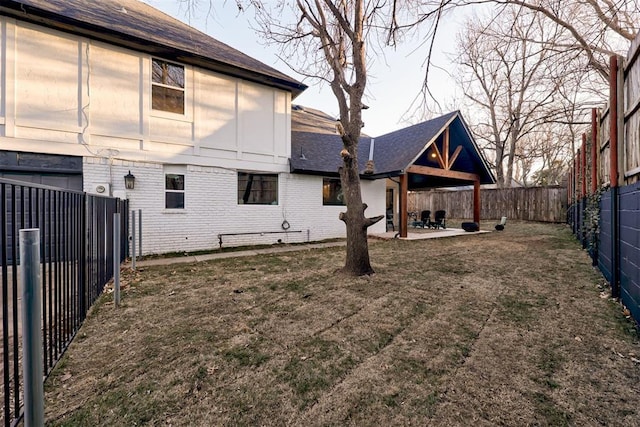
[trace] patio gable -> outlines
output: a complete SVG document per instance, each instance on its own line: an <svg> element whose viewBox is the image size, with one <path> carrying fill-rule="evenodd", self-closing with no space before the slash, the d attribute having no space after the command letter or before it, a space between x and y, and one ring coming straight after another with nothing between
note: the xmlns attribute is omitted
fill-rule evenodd
<svg viewBox="0 0 640 427"><path fill-rule="evenodd" d="M361 136L358 149L358 161L362 179L382 179L409 174L408 189L413 190L464 185L478 178L481 184L494 184L495 179L487 162L479 149L459 111L455 111L433 119L374 138L367 135ZM342 141L336 130L336 120L330 116L317 110L294 105L292 113L292 141L291 172L298 173L325 175L336 175L341 164L340 151L342 147ZM367 160L373 160L374 167L371 173L365 173Z"/></svg>

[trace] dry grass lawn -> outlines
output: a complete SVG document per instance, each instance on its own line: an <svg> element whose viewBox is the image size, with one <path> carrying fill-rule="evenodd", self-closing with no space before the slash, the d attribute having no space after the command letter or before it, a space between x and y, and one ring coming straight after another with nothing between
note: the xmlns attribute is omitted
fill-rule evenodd
<svg viewBox="0 0 640 427"><path fill-rule="evenodd" d="M510 222L505 232L419 241L386 240L369 245L375 276L349 279L333 273L343 263L344 247L141 269L124 273L122 307L117 311L106 294L97 304L65 356L46 383L46 417L48 425L85 426L155 425L160 426L335 426L402 425L465 426L526 425L625 426L640 425L640 347L635 329L622 313L621 306L601 296L603 280L565 226Z"/></svg>

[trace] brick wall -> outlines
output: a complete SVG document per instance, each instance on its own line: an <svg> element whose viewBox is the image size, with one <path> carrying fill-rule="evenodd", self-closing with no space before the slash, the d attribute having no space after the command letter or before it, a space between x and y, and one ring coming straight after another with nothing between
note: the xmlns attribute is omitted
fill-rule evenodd
<svg viewBox="0 0 640 427"><path fill-rule="evenodd" d="M284 243L293 243L345 237L345 226L337 217L345 206L322 206L322 177L280 173L279 178L279 205L242 205L237 203L237 172L229 169L183 165L185 177L185 210L167 210L164 206L164 180L165 166L154 163L133 162L95 158L84 158L84 190L93 193L97 183L110 183L113 196L130 199L130 210L142 210L142 249L144 254L205 250L219 247L218 235L228 233L264 233L232 236L223 236L223 247L262 244L275 244L279 239ZM363 199L369 206L366 212L367 216L384 215L385 181L362 181ZM124 190L124 176L130 171L136 178L134 190ZM370 233L384 232L384 220L369 229ZM286 220L290 227L286 232L281 225Z"/></svg>

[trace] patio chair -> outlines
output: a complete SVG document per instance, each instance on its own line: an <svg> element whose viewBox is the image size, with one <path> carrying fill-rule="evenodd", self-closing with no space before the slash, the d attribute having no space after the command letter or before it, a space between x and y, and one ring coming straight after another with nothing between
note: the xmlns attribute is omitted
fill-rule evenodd
<svg viewBox="0 0 640 427"><path fill-rule="evenodd" d="M421 213L420 221L415 221L414 223L414 227L418 227L427 228L430 226L431 212L430 210L422 210Z"/></svg>
<svg viewBox="0 0 640 427"><path fill-rule="evenodd" d="M441 229L446 229L446 212L443 210L439 210L435 212L434 220L429 222L429 227L432 227L436 229L443 228Z"/></svg>

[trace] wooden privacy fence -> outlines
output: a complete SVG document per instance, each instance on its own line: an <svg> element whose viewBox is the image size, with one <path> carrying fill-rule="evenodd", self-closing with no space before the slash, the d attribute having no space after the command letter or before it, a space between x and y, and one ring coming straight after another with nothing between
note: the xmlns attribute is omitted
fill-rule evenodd
<svg viewBox="0 0 640 427"><path fill-rule="evenodd" d="M515 219L546 222L566 222L567 202L567 191L565 187L553 186L549 187L532 187L493 189L481 189L481 206L480 215L482 219L497 219L505 216L510 219ZM422 192L411 192L408 196L408 202L409 210L417 212L424 210L436 211L441 209L447 211L447 217L452 218L468 219L473 218L473 190L453 191L433 190Z"/></svg>
<svg viewBox="0 0 640 427"><path fill-rule="evenodd" d="M610 93L608 105L604 110L592 110L592 122L589 134L584 133L581 146L577 151L568 174L568 218L574 232L611 285L612 296L620 299L628 308L636 321L640 321L640 58L640 35L632 43L626 59L616 55L610 58Z"/></svg>

